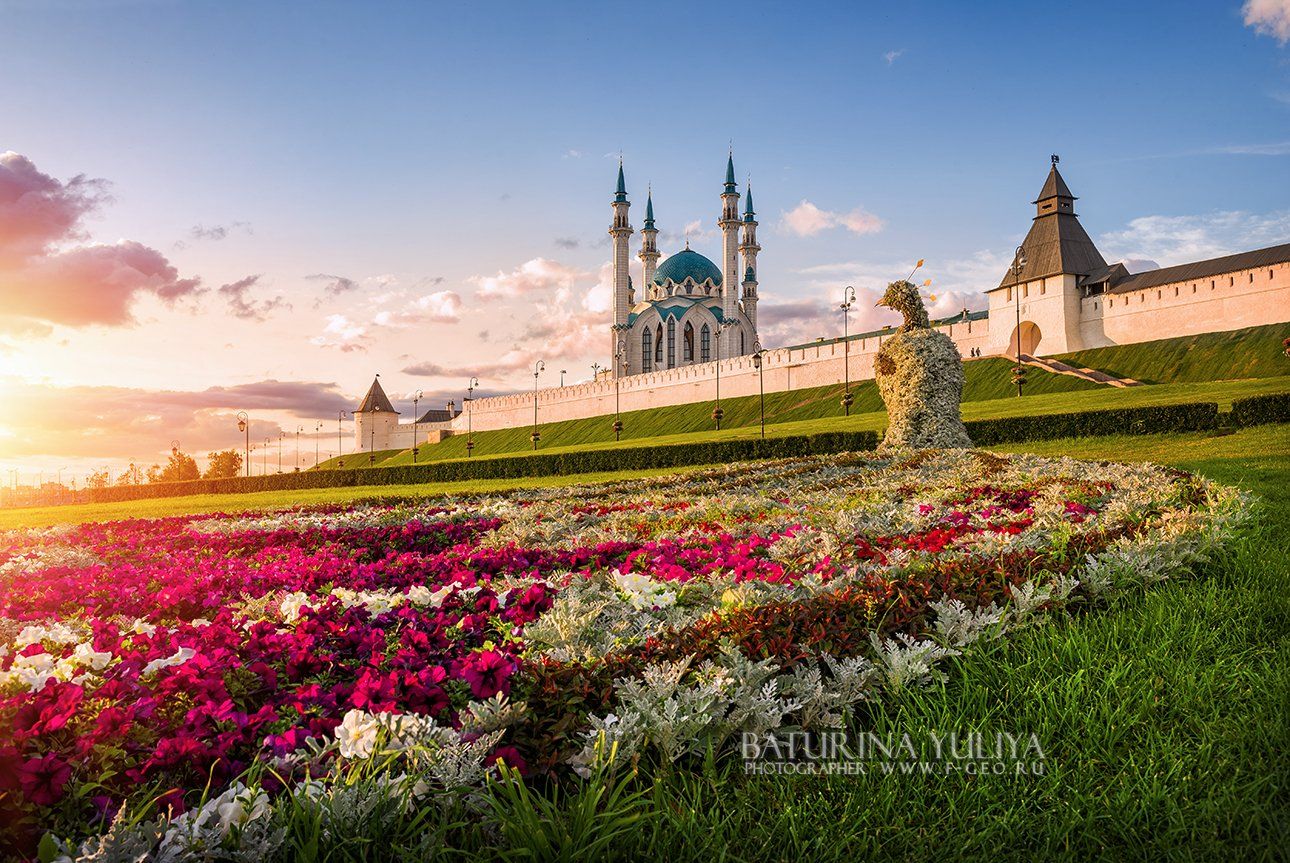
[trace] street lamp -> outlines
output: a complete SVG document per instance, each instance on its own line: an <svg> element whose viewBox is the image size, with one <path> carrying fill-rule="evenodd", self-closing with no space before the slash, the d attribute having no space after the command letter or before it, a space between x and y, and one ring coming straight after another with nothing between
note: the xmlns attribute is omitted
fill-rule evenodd
<svg viewBox="0 0 1290 863"><path fill-rule="evenodd" d="M346 416L346 410L338 410L338 468L344 468L343 450L342 429L342 422Z"/></svg>
<svg viewBox="0 0 1290 863"><path fill-rule="evenodd" d="M715 406L712 414L716 430L720 431L723 412L720 406L720 373L721 351L721 336L730 324L724 321L715 329L714 338L716 345L716 369L715 392Z"/></svg>
<svg viewBox="0 0 1290 863"><path fill-rule="evenodd" d="M238 430L246 435L244 443L245 449L245 476L250 477L250 455L249 432L249 415L244 411L240 411L236 414L238 421Z"/></svg>
<svg viewBox="0 0 1290 863"><path fill-rule="evenodd" d="M759 342L755 341L753 347L752 361L759 374L760 415L761 431L761 439L765 439L764 381L764 361L763 356L766 353Z"/></svg>
<svg viewBox="0 0 1290 863"><path fill-rule="evenodd" d="M625 340L620 338L617 343L614 359L615 407L615 420L613 426L615 434L615 440L619 442L623 426L620 415L620 381L625 360L626 346Z"/></svg>
<svg viewBox="0 0 1290 863"><path fill-rule="evenodd" d="M269 453L268 452L271 440L270 438L266 437L264 444L263 475L267 476L267 470Z"/></svg>
<svg viewBox="0 0 1290 863"><path fill-rule="evenodd" d="M414 434L412 451L413 459L413 463L416 464L418 453L418 433L419 415L418 404L423 394L421 390L417 390L414 394L412 399L414 404Z"/></svg>
<svg viewBox="0 0 1290 863"><path fill-rule="evenodd" d="M295 464L295 472L299 472L300 468L300 435L303 431L303 426L299 424L296 433Z"/></svg>
<svg viewBox="0 0 1290 863"><path fill-rule="evenodd" d="M172 439L171 444L171 450L173 456L177 456L180 450L180 441L176 439Z"/></svg>
<svg viewBox="0 0 1290 863"><path fill-rule="evenodd" d="M602 368L598 362L594 362L590 365L593 370L593 383L598 379L598 376Z"/></svg>
<svg viewBox="0 0 1290 863"><path fill-rule="evenodd" d="M537 450L540 437L538 430L538 379L541 372L545 370L545 366L544 361L540 360L535 363L534 380L534 417L533 430L531 437L534 451Z"/></svg>
<svg viewBox="0 0 1290 863"><path fill-rule="evenodd" d="M1017 396L1022 397L1025 378L1025 371L1022 365L1020 337L1020 312L1021 298L1020 275L1027 262L1021 246L1016 248L1013 262L1009 269L1014 279L1012 289L1015 294L1015 331L1016 363L1013 369L1013 378L1017 388Z"/></svg>
<svg viewBox="0 0 1290 863"><path fill-rule="evenodd" d="M472 456L472 452L475 445L473 439L473 390L478 387L479 383L477 377L473 377L468 380L468 385L466 401L469 404L468 409L468 440L466 445L468 457Z"/></svg>
<svg viewBox="0 0 1290 863"><path fill-rule="evenodd" d="M278 466L277 473L281 474L283 471L283 441L285 437L285 432L280 429L278 440Z"/></svg>
<svg viewBox="0 0 1290 863"><path fill-rule="evenodd" d="M321 432L323 425L322 421L316 421L315 434L315 470L319 464L319 449Z"/></svg>
<svg viewBox="0 0 1290 863"><path fill-rule="evenodd" d="M560 388L564 388L564 378L567 373L567 370L561 369L560 372Z"/></svg>
<svg viewBox="0 0 1290 863"><path fill-rule="evenodd" d="M853 400L849 387L849 311L855 300L855 291L853 286L847 286L844 290L844 298L840 307L843 312L844 320L844 394L841 401L845 415L849 417L849 410Z"/></svg>

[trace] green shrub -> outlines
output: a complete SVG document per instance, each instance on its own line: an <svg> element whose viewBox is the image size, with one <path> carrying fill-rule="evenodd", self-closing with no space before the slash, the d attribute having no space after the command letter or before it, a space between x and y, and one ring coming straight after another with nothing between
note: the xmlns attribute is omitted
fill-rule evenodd
<svg viewBox="0 0 1290 863"><path fill-rule="evenodd" d="M1290 393L1274 393L1237 399L1232 402L1231 420L1236 426L1243 427L1271 423L1279 423L1290 422Z"/></svg>
<svg viewBox="0 0 1290 863"><path fill-rule="evenodd" d="M485 479L552 476L596 472L663 468L874 449L879 439L874 431L847 431L801 436L708 441L660 446L639 445L614 449L602 449L519 456L515 455L401 466L315 471L246 477L89 489L78 499L93 502L108 502L183 495L236 493L347 486L407 484Z"/></svg>
<svg viewBox="0 0 1290 863"><path fill-rule="evenodd" d="M1057 414L1046 414L971 421L965 424L972 440L979 446L1050 439L1128 434L1149 434L1204 430L1217 427L1218 408L1216 403L1185 403L1170 405L1127 408Z"/></svg>

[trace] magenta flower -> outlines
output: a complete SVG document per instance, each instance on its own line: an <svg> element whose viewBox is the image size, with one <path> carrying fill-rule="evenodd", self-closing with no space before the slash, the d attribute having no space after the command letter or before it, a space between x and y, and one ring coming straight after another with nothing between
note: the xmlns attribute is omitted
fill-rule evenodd
<svg viewBox="0 0 1290 863"><path fill-rule="evenodd" d="M49 753L41 757L28 759L19 769L19 780L24 796L32 803L43 806L51 806L62 800L65 795L66 787L71 778L71 767L55 753Z"/></svg>
<svg viewBox="0 0 1290 863"><path fill-rule="evenodd" d="M464 662L462 675L470 687L473 695L478 698L489 698L499 692L508 692L507 682L516 669L515 664L496 650L477 651Z"/></svg>

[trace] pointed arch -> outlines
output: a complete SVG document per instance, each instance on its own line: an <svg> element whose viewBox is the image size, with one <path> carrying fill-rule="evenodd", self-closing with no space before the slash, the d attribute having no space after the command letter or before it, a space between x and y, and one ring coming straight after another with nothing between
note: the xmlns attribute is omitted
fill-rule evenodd
<svg viewBox="0 0 1290 863"><path fill-rule="evenodd" d="M653 371L653 361L654 357L652 333L650 327L645 327L641 336L641 341L642 371L646 373Z"/></svg>
<svg viewBox="0 0 1290 863"><path fill-rule="evenodd" d="M700 330L700 352L701 362L707 362L711 361L711 330L708 324L704 323Z"/></svg>
<svg viewBox="0 0 1290 863"><path fill-rule="evenodd" d="M656 326L655 341L655 366L659 368L663 368L663 327L661 322Z"/></svg>
<svg viewBox="0 0 1290 863"><path fill-rule="evenodd" d="M695 354L694 350L695 344L695 334L692 322L686 321L683 331L683 362L688 363L694 362Z"/></svg>
<svg viewBox="0 0 1290 863"><path fill-rule="evenodd" d="M675 318L669 318L667 322L667 368L676 368L676 322Z"/></svg>

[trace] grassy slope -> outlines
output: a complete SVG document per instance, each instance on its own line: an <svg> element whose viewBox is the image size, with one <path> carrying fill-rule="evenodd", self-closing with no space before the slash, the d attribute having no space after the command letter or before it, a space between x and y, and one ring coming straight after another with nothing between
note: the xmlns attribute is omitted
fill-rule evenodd
<svg viewBox="0 0 1290 863"><path fill-rule="evenodd" d="M1262 393L1290 391L1290 376L1231 382L1190 383L1120 389L1101 386L1092 389L1039 393L1030 388L1021 400L1014 396L963 402L962 411L965 419L982 419L1036 413L1050 413L1198 401L1214 401L1227 410L1234 398ZM751 422L746 422L748 414L730 409L720 432L711 430L711 402L681 407L705 419L698 430L660 434L644 440L624 434L628 443L681 444L719 438L747 438L759 435L755 400L751 405ZM608 417L541 425L542 452L611 448L615 445ZM767 426L767 436L807 434L840 430L882 430L886 424L886 413L880 410L856 411L850 417L834 416L786 421ZM523 454L532 452L527 429L511 429L477 434L475 455ZM465 437L452 437L441 443L420 448L419 461L435 461L465 458ZM411 452L391 452L380 465L411 464ZM1065 376L1043 374L1043 380L1079 380ZM624 414L624 424L630 432L633 414ZM661 413L681 408L661 408L656 412ZM838 410L835 399L830 410ZM651 412L640 412L644 420ZM655 423L648 428L662 428Z"/></svg>
<svg viewBox="0 0 1290 863"><path fill-rule="evenodd" d="M1290 541L1290 425L1217 436L1199 434L1058 441L1006 449L1120 460L1148 460L1172 464L1253 490L1264 498L1264 524L1228 558L1212 565L1204 578L1173 582L1021 635L960 662L948 681L873 710L863 722L876 733L967 730L1039 734L1050 771L1039 778L877 775L825 778L742 777L737 765L681 773L656 785L636 853L648 848L657 859L996 860L1164 860L1286 859L1290 782L1290 598L1290 568L1283 550Z"/></svg>
<svg viewBox="0 0 1290 863"><path fill-rule="evenodd" d="M1286 373L1287 363L1283 353L1282 341L1290 335L1290 322L1231 331L1088 350L1054 357L1069 364L1102 370L1118 376L1133 378L1148 383L1194 382L1279 376Z"/></svg>

